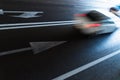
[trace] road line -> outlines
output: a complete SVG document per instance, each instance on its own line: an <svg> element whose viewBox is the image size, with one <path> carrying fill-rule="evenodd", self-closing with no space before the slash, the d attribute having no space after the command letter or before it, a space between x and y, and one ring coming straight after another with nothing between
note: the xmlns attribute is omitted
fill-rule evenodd
<svg viewBox="0 0 120 80"><path fill-rule="evenodd" d="M58 26L62 25L60 26L65 25L72 25L76 23L64 23L62 24L51 24L39 25L26 26L22 26L10 27L4 27L0 28L0 30L5 30L16 29L29 28L37 28L35 27L39 28L37 27L43 27L54 26Z"/></svg>
<svg viewBox="0 0 120 80"><path fill-rule="evenodd" d="M108 55L98 59L87 64L77 68L64 74L57 77L51 80L64 80L74 75L83 71L96 65L114 56L118 54L120 54L120 50L117 51L112 53Z"/></svg>
<svg viewBox="0 0 120 80"><path fill-rule="evenodd" d="M29 12L33 12L44 13L43 11L2 11L5 13L22 13Z"/></svg>
<svg viewBox="0 0 120 80"><path fill-rule="evenodd" d="M32 50L32 48L30 47L26 47L28 48L23 48L14 50L2 52L0 52L0 56L7 55L7 54L11 54L20 52Z"/></svg>
<svg viewBox="0 0 120 80"><path fill-rule="evenodd" d="M76 21L74 20L70 20L72 21L56 21L44 22L37 22L25 23L20 23L8 24L0 24L1 27L8 26L14 26L27 25L35 25L46 24L50 24L63 23L71 23Z"/></svg>

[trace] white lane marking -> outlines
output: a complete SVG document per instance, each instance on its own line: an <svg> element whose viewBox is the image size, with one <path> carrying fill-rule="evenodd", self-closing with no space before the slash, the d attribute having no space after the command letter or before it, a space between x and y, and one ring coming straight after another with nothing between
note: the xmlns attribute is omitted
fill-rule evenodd
<svg viewBox="0 0 120 80"><path fill-rule="evenodd" d="M45 24L49 24L62 23L68 23L75 22L75 20L70 20L72 21L57 21L45 22L37 22L25 23L20 23L8 24L0 24L0 26L4 27L5 26L13 26L26 25L34 25Z"/></svg>
<svg viewBox="0 0 120 80"><path fill-rule="evenodd" d="M20 52L32 50L32 48L30 47L26 47L28 48L23 48L14 50L2 52L0 52L0 56L7 55L7 54L11 54Z"/></svg>
<svg viewBox="0 0 120 80"><path fill-rule="evenodd" d="M57 77L51 80L63 80L68 78L72 76L85 70L98 64L99 63L100 63L118 54L120 54L120 50L117 51L112 53L108 55L98 59L87 64L77 68L64 74Z"/></svg>
<svg viewBox="0 0 120 80"><path fill-rule="evenodd" d="M76 23L64 23L62 24L51 24L39 25L26 26L22 26L10 27L4 27L0 28L0 30L5 30L16 29L29 28L44 27L49 26L53 26L66 25L71 25Z"/></svg>

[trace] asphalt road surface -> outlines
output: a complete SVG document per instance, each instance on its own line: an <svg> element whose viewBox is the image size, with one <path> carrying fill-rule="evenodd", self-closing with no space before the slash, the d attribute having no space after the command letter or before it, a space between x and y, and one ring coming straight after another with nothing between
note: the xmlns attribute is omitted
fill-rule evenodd
<svg viewBox="0 0 120 80"><path fill-rule="evenodd" d="M58 23L54 26L50 26L45 23L48 26L40 27L32 27L37 25L26 25L22 25L20 24L19 26L15 25L14 27L9 25L8 27L1 26L0 34L1 38L0 43L0 49L1 53L4 52L16 49L30 47L29 42L35 41L39 42L40 41L67 41L67 42L57 46L49 49L38 54L33 54L33 52L31 49L16 52L17 53L1 56L0 57L0 80L120 80L120 63L119 65L120 57L120 31L119 29L114 32L115 33L100 35L99 36L85 37L76 31L71 27L75 25L73 24L69 24L72 22L66 23L67 22L63 23ZM1 22L0 20L1 25L5 24L26 23L41 22L62 21L69 21L74 20L73 17L74 13L83 12L85 8L86 9L97 8L108 9L110 5L106 7L106 5L104 8L97 5L91 5L92 3L88 5L88 2L83 1L79 1L79 5L77 1L75 1L66 3L66 0L61 0L63 1L54 2L46 1L35 3L21 2L18 3L17 1L13 2L6 1L2 1L1 9L8 11L18 10L23 11L32 11L30 10L38 11L42 11L44 12L41 17L37 18L26 19L20 18L12 17L13 14L4 14L6 15L0 17ZM94 1L92 2L102 4L103 2ZM25 26L27 26L32 26L29 28ZM14 2L14 6L10 5L11 4L13 4ZM24 26L25 28L22 27Z"/></svg>

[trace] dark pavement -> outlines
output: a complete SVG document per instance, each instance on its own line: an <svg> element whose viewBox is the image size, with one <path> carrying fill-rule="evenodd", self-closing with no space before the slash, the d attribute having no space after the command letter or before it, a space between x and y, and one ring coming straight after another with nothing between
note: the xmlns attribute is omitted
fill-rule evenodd
<svg viewBox="0 0 120 80"><path fill-rule="evenodd" d="M0 52L5 51L22 48L31 46L27 43L31 42L46 41L67 41L67 42L58 46L49 49L38 54L33 54L32 50L20 52L8 55L2 56L0 56L0 80L51 80L63 74L95 60L112 53L120 49L120 31L119 29L113 33L89 37L86 37L76 31L72 28L75 25L66 25L62 26L50 26L33 28L29 28L1 30L0 31L1 40L0 41ZM98 5L92 5L91 7L92 2L88 5L88 2L86 1L79 0L79 4L77 0L73 1L67 1L65 0L53 2L47 1L36 2L28 3L28 1L17 1L10 2L5 0L0 3L5 5L0 5L2 9L7 10L23 10L32 11L30 10L41 11L41 9L44 13L42 17L38 18L26 19L14 18L10 16L4 15L6 16L1 16L0 22L1 24L16 23L37 22L56 21L60 21L73 20L73 17L74 13L82 12L85 9L98 8L102 8ZM119 80L120 78L120 66L119 62L120 58L120 54L117 55L112 57L86 70L70 77L65 80ZM99 3L103 3L96 0L92 1L94 2ZM104 8L106 9L110 6L106 6ZM13 7L11 5L14 3Z"/></svg>
<svg viewBox="0 0 120 80"><path fill-rule="evenodd" d="M32 51L21 52L19 53L3 56L2 55L0 59L1 65L1 80L10 80L8 79L17 80L50 80L56 77L72 70L88 63L95 60L112 53L113 52L120 49L120 45L119 40L115 35L120 36L116 34L120 33L118 32L120 31L117 32L112 34L102 35L97 37L86 39L81 39L70 41L68 41L68 42L40 53L35 55L32 54ZM119 61L120 57L119 54L97 65L69 78L66 80L92 80L113 80L117 79L119 80L119 72L120 68Z"/></svg>

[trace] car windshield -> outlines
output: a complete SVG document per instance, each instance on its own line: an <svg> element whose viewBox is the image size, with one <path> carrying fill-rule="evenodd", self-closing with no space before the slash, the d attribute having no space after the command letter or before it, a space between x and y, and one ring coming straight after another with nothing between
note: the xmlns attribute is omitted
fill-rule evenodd
<svg viewBox="0 0 120 80"><path fill-rule="evenodd" d="M103 20L110 19L110 18L101 13L97 11L94 10L89 12L88 11L87 16L88 18L93 21L99 21Z"/></svg>

